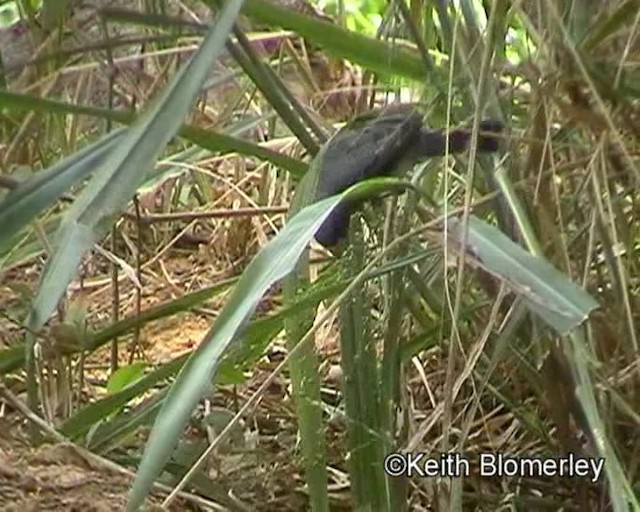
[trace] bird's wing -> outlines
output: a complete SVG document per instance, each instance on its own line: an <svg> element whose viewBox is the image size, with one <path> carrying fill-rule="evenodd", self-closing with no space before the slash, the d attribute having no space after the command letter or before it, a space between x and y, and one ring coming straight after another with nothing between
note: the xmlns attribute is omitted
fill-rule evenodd
<svg viewBox="0 0 640 512"><path fill-rule="evenodd" d="M383 175L392 170L394 162L400 157L403 150L414 142L419 136L422 125L422 117L417 114L392 114L379 117L372 121L361 125L349 125L341 130L328 142L322 157L317 193L317 199L321 199L342 191L366 178Z"/></svg>

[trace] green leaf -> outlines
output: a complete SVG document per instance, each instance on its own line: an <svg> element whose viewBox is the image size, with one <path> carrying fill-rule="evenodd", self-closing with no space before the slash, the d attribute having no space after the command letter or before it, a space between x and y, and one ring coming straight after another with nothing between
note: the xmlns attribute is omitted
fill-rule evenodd
<svg viewBox="0 0 640 512"><path fill-rule="evenodd" d="M243 139L188 125L183 125L178 132L180 136L205 149L224 154L235 152L245 155L256 157L274 164L288 171L298 178L302 176L307 169L307 165L304 162ZM52 113L87 115L126 124L133 124L137 118L130 112L67 103L4 90L0 90L0 106L7 109L34 111L47 114Z"/></svg>
<svg viewBox="0 0 640 512"><path fill-rule="evenodd" d="M470 216L465 250L493 275L503 279L512 291L522 296L530 309L537 314L550 326L562 335L567 334L586 319L591 311L598 307L598 303L582 288L574 283L565 275L557 270L547 261L537 257L526 251L497 229L487 224L476 217ZM463 237L463 226L458 219L448 219L448 231L460 242Z"/></svg>
<svg viewBox="0 0 640 512"><path fill-rule="evenodd" d="M209 71L211 62L222 50L235 16L221 17L221 23L213 27L192 59L186 63L151 107L136 120L118 145L96 172L92 180L69 211L60 229L58 240L61 241L45 267L39 292L28 320L29 327L34 331L39 331L54 310L84 255L112 224L113 219L125 206L133 193L144 180L157 158L180 128L180 124L196 100ZM241 3L236 2L229 4L237 10Z"/></svg>
<svg viewBox="0 0 640 512"><path fill-rule="evenodd" d="M126 365L119 368L109 377L107 384L107 391L110 395L126 388L138 380L144 375L144 371L147 366L146 363L141 362L137 362L132 364Z"/></svg>
<svg viewBox="0 0 640 512"><path fill-rule="evenodd" d="M293 270L299 258L316 231L340 200L341 196L333 196L306 208L293 218L278 235L262 248L246 269L214 324L198 348L189 359L178 376L168 395L151 432L132 490L131 504L138 506L147 495L156 477L160 474L193 410L210 385L220 366L223 355L244 328L265 292L273 285Z"/></svg>
<svg viewBox="0 0 640 512"><path fill-rule="evenodd" d="M125 132L124 128L112 132L98 141L84 148L80 151L20 184L17 188L9 193L0 203L0 225L6 226L0 233L0 253L7 251L3 246L22 230L41 212L50 206L77 182L87 177L104 161L108 154Z"/></svg>
<svg viewBox="0 0 640 512"><path fill-rule="evenodd" d="M640 0L626 0L614 8L609 16L603 20L601 16L595 17L595 22L582 42L582 49L586 52L591 52L597 48L603 41L621 31L622 27L628 24L630 25L634 23L634 19L640 9Z"/></svg>
<svg viewBox="0 0 640 512"><path fill-rule="evenodd" d="M243 12L249 16L266 24L294 31L301 36L310 40L322 48L328 53L337 57L345 58L370 70L389 75L396 75L424 82L428 75L418 52L394 45L347 30L339 26L280 6L265 0L247 0ZM219 0L206 0L205 3L211 6L217 6Z"/></svg>

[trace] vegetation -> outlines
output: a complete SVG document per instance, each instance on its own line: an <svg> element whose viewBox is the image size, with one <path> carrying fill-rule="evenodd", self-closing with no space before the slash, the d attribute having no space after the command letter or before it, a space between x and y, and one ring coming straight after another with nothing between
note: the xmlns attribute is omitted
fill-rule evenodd
<svg viewBox="0 0 640 512"><path fill-rule="evenodd" d="M343 0L314 5L297 0L95 2L98 10L76 7L71 1L1 2L0 179L0 397L12 441L3 444L0 502L37 508L52 495L66 511L72 489L42 484L41 462L21 453L25 439L34 447L46 441L73 442L83 458L99 468L103 484L83 492L136 511L152 493L167 506L233 510L640 510L640 427L638 331L640 300L638 186L640 182L640 0L393 2ZM369 180L339 195L313 203L324 145L342 122L394 101L417 101L432 127L467 126L476 137L481 119L500 119L507 128L498 155L465 154L430 160L408 176ZM480 463L483 453L519 460L604 460L599 477L540 474L487 475ZM340 255L310 244L317 228L343 197L384 196L369 202L352 219L348 242ZM395 453L423 453L423 460L444 461L457 453L470 463L469 475L385 475L385 456ZM36 497L20 474L24 458L41 491Z"/></svg>

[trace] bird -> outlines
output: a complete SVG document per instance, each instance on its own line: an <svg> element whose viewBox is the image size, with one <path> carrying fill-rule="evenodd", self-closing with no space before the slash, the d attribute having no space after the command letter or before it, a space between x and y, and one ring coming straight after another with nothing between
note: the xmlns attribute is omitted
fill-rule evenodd
<svg viewBox="0 0 640 512"><path fill-rule="evenodd" d="M336 133L325 145L316 158L320 158L315 202L339 193L360 182L369 178L385 176L409 170L416 164L429 158L446 155L448 138L448 150L450 154L459 153L468 149L471 141L471 133L469 129L457 128L447 131L440 129L431 129L424 126L423 117L416 109L414 104L401 103L392 105L380 110L367 112L355 118ZM334 209L315 233L314 239L325 248L332 248L347 236L351 215L361 201L342 200ZM503 124L496 120L482 120L479 125L477 148L478 152L495 152L499 149L498 136L503 131Z"/></svg>

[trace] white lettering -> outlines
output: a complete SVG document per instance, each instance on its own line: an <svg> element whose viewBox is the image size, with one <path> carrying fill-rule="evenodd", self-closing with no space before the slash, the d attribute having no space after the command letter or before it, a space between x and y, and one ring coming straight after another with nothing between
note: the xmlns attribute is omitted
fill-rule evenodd
<svg viewBox="0 0 640 512"><path fill-rule="evenodd" d="M604 459L601 458L597 459L590 458L586 460L590 463L593 472L593 476L591 480L593 483L597 482L600 478L600 476L604 466Z"/></svg>
<svg viewBox="0 0 640 512"><path fill-rule="evenodd" d="M479 462L480 464L480 476L485 477L496 476L498 469L496 463L496 455L489 453L481 453Z"/></svg>

